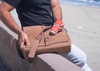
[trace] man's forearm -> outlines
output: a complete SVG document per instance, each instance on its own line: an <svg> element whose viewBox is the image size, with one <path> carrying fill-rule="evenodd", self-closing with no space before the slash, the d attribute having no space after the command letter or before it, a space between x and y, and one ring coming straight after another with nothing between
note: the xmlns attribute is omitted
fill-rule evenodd
<svg viewBox="0 0 100 71"><path fill-rule="evenodd" d="M1 19L4 24L14 32L19 35L23 32L22 31L20 28L16 23L11 15L8 11L5 11L1 12Z"/></svg>
<svg viewBox="0 0 100 71"><path fill-rule="evenodd" d="M62 20L62 11L59 5L58 5L52 9L54 19L56 19L56 18L60 20Z"/></svg>
<svg viewBox="0 0 100 71"><path fill-rule="evenodd" d="M51 0L51 4L50 4L52 11L54 19L56 22L56 18L60 20L62 20L62 11L60 6L58 0Z"/></svg>
<svg viewBox="0 0 100 71"><path fill-rule="evenodd" d="M21 50L25 42L27 46L28 44L29 46L28 37L27 36L21 29L14 20L10 13L10 10L11 12L14 8L14 7L3 1L2 2L0 6L0 9L1 19L4 24L14 32L18 34L19 36L18 42L20 46Z"/></svg>

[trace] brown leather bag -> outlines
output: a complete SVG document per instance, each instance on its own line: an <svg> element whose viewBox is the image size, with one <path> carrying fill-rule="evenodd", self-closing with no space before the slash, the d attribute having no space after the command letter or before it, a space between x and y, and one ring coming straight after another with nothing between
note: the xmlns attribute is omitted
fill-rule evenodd
<svg viewBox="0 0 100 71"><path fill-rule="evenodd" d="M23 31L27 34L30 45L28 46L24 46L22 50L23 53L25 58L27 59L28 58L33 58L35 54L39 54L43 53L54 52L59 53L70 52L71 48L71 40L66 30L64 29L60 32L58 32L58 33L54 35L51 33L50 32L51 27L49 26L29 26L27 27L23 27Z"/></svg>

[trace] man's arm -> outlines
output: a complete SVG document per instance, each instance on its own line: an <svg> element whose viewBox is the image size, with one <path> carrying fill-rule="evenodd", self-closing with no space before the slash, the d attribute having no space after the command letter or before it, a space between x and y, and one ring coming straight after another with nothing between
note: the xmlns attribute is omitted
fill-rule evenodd
<svg viewBox="0 0 100 71"><path fill-rule="evenodd" d="M19 35L19 40L20 48L21 46L22 48L25 41L28 46L28 39L26 35L16 23L10 13L10 11L14 9L15 8L5 2L3 0L0 6L0 9L1 21L9 28L14 32Z"/></svg>
<svg viewBox="0 0 100 71"><path fill-rule="evenodd" d="M56 18L60 20L62 20L62 11L60 6L58 0L51 0L51 7L54 18L55 21L56 19Z"/></svg>
<svg viewBox="0 0 100 71"><path fill-rule="evenodd" d="M58 0L51 0L51 4L50 4L52 11L54 19L55 22L57 18L58 19L62 21L62 11L60 6ZM64 25L64 23L63 23L60 28L59 31L61 31L63 29Z"/></svg>

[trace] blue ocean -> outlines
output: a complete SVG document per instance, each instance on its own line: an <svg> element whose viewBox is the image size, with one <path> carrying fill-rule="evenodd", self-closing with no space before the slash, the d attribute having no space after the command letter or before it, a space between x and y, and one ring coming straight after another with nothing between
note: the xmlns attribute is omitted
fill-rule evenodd
<svg viewBox="0 0 100 71"><path fill-rule="evenodd" d="M94 7L100 7L100 0L59 0L59 3L62 4L75 5L87 6Z"/></svg>

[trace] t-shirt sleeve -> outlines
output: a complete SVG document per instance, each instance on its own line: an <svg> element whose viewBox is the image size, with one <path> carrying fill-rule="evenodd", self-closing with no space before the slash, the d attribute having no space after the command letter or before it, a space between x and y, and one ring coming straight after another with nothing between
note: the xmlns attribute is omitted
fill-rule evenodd
<svg viewBox="0 0 100 71"><path fill-rule="evenodd" d="M22 0L3 0L3 1L16 8L18 5Z"/></svg>

